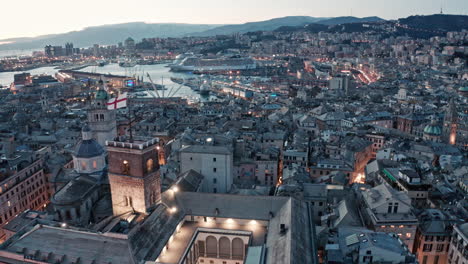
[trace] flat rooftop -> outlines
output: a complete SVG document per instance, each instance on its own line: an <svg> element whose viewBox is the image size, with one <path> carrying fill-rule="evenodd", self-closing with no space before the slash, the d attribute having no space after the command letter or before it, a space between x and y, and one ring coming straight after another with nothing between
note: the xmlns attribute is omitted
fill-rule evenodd
<svg viewBox="0 0 468 264"><path fill-rule="evenodd" d="M36 225L28 234L23 236L9 245L4 250L17 253L21 255L25 254L30 255L40 255L52 263L56 263L51 258L60 260L61 259L67 260L60 263L76 263L79 255L80 263L109 263L133 263L132 256L128 246L127 240L108 236L101 234L92 233L40 225Z"/></svg>

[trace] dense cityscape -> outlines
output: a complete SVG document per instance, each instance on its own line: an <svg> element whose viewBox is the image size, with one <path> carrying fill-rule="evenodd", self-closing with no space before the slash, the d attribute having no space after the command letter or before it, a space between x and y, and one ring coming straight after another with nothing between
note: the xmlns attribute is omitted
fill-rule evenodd
<svg viewBox="0 0 468 264"><path fill-rule="evenodd" d="M224 34L134 38L130 34L117 43L78 47L72 42L48 44L25 55L8 55L0 58L0 263L37 263L96 264L100 263L219 264L313 263L468 264L468 20L468 16L436 15L384 21L375 17L345 21L337 19L295 26L277 23L276 29L232 32Z"/></svg>

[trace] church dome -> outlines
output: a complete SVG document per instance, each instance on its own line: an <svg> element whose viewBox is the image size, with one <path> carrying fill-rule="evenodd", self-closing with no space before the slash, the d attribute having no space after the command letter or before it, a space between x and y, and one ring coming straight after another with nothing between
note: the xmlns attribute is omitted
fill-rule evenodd
<svg viewBox="0 0 468 264"><path fill-rule="evenodd" d="M459 88L459 91L462 92L467 92L468 94L468 86L463 87Z"/></svg>
<svg viewBox="0 0 468 264"><path fill-rule="evenodd" d="M424 133L426 134L433 135L437 136L442 134L442 130L441 129L438 125L434 124L428 124L424 129Z"/></svg>
<svg viewBox="0 0 468 264"><path fill-rule="evenodd" d="M99 91L98 89L96 93L95 94L95 99L98 100L106 100L108 99L108 95L106 91L101 89Z"/></svg>
<svg viewBox="0 0 468 264"><path fill-rule="evenodd" d="M91 130L88 125L85 125L82 130L82 139L78 144L75 149L75 153L74 153L76 158L90 158L99 156L103 154L104 150L102 146L96 141L92 138L91 134Z"/></svg>

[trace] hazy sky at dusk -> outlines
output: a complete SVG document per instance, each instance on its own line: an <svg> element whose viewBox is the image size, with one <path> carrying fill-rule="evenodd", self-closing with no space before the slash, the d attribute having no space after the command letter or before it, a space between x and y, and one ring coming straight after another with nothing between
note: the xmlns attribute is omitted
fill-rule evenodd
<svg viewBox="0 0 468 264"><path fill-rule="evenodd" d="M468 14L468 0L130 0L0 0L0 39L25 36L34 36L53 33L59 33L81 29L88 26L140 21L157 23L164 22L216 24L241 23L264 20L281 16L302 15L318 17L345 16L353 15L358 17L371 16L379 16L386 19L392 19L417 14L431 14L440 12L441 4L445 13L456 14Z"/></svg>

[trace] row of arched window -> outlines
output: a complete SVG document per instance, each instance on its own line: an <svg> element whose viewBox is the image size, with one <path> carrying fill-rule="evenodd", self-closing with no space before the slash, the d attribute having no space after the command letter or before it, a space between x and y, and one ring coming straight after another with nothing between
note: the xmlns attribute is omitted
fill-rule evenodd
<svg viewBox="0 0 468 264"><path fill-rule="evenodd" d="M234 238L232 241L228 238L224 236L219 238L219 242L215 236L208 236L205 241L198 241L201 242L205 242L206 248L206 252L201 252L205 247L199 246L201 256L205 255L207 257L223 258L230 259L228 258L239 259L243 259L244 255L244 241L240 238Z"/></svg>

